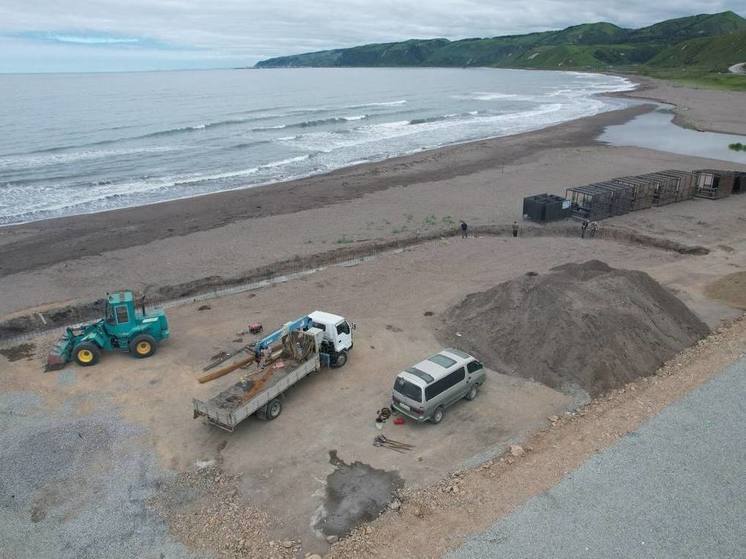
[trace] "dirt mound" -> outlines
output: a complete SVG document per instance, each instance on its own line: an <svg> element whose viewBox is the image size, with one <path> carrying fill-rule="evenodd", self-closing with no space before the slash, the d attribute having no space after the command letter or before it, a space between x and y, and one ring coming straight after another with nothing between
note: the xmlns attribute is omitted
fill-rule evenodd
<svg viewBox="0 0 746 559"><path fill-rule="evenodd" d="M472 294L447 312L438 334L444 343L472 352L489 366L506 373L533 379L558 389L582 388L594 396L639 377L653 374L662 363L709 332L708 327L677 298L644 272L615 269L600 261L589 261L584 263L561 265L542 275L531 273L483 292Z"/></svg>

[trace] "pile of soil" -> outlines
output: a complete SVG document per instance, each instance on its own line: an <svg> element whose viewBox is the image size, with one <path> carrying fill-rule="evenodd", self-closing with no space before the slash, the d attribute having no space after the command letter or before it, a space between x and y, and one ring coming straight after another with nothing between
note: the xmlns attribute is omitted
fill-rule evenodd
<svg viewBox="0 0 746 559"><path fill-rule="evenodd" d="M437 334L442 342L472 353L481 358L487 366L505 373L533 379L554 388L565 390L581 388L594 396L640 377L653 374L663 362L709 333L708 327L677 298L644 272L615 269L600 261L589 261L584 263L562 265L541 276L533 272L480 293L471 294L447 312Z"/></svg>

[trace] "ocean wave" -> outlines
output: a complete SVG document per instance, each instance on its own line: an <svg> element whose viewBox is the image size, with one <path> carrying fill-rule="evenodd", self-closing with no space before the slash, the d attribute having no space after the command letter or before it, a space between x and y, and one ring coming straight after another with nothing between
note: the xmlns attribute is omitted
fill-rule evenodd
<svg viewBox="0 0 746 559"><path fill-rule="evenodd" d="M231 145L231 149L240 150L248 148L258 146L256 145L268 144L272 142L269 140L259 140L257 141L252 141L239 143L232 146Z"/></svg>
<svg viewBox="0 0 746 559"><path fill-rule="evenodd" d="M337 116L326 118L309 120L285 124L281 124L270 126L253 128L252 131L258 131L256 132L294 128L305 128L325 125L343 122L349 122L367 119L369 115L363 114L364 115L341 116Z"/></svg>
<svg viewBox="0 0 746 559"><path fill-rule="evenodd" d="M12 154L15 155L23 155L27 156L63 152L75 149L97 147L148 139L173 136L187 133L203 131L209 129L218 128L243 124L262 119L252 118L245 118L241 119L229 119L191 125L160 130L139 135L108 139L99 141L72 145L57 146L25 153Z"/></svg>
<svg viewBox="0 0 746 559"><path fill-rule="evenodd" d="M48 196L43 198L37 197L38 202L28 201L28 189L11 184L3 186L3 198L6 202L5 208L13 207L6 203L15 199L25 201L16 205L19 211L0 214L0 225L26 222L69 213L82 213L78 210L101 211L121 206L117 201L162 191L169 191L181 187L192 187L198 184L258 175L262 171L286 166L310 159L310 153L271 162L244 169L206 174L198 174L155 177L143 177L139 180L119 183L104 181L84 185L78 189L74 196L54 188L46 189Z"/></svg>
<svg viewBox="0 0 746 559"><path fill-rule="evenodd" d="M371 107L375 107L398 106L403 105L409 102L405 99L400 100L381 102L374 102L366 103L355 105L349 105L343 108L352 109L361 109Z"/></svg>
<svg viewBox="0 0 746 559"><path fill-rule="evenodd" d="M453 95L452 98L463 100L468 100L489 101L503 99L512 99L517 100L530 99L526 96L521 96L514 94L495 92L471 92L473 93Z"/></svg>
<svg viewBox="0 0 746 559"><path fill-rule="evenodd" d="M112 158L138 154L166 152L182 149L174 146L155 146L139 148L126 148L110 150L94 150L78 151L67 153L47 153L35 152L36 155L9 156L0 158L0 168L5 171L35 168L101 158Z"/></svg>
<svg viewBox="0 0 746 559"><path fill-rule="evenodd" d="M408 123L411 125L418 125L449 120L452 119L466 119L480 114L480 112L475 110L461 113L453 113L442 115L412 119Z"/></svg>

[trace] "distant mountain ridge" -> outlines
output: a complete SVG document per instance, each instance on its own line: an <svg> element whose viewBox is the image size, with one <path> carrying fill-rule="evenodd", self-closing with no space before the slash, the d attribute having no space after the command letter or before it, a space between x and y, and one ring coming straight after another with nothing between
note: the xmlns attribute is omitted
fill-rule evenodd
<svg viewBox="0 0 746 559"><path fill-rule="evenodd" d="M703 14L669 20L639 29L626 29L607 22L581 24L561 30L487 38L472 38L453 41L441 38L366 45L273 58L256 63L256 68L323 67L371 67L438 66L456 67L485 66L514 68L640 71L692 66L703 72L723 72L732 64L746 61L746 19L731 11L714 14Z"/></svg>

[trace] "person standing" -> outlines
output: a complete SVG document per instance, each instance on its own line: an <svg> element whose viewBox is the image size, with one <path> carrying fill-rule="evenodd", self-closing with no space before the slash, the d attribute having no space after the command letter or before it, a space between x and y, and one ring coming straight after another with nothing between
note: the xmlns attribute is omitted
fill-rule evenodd
<svg viewBox="0 0 746 559"><path fill-rule="evenodd" d="M460 224L462 236L464 239L468 237L468 226L465 221L461 220Z"/></svg>
<svg viewBox="0 0 746 559"><path fill-rule="evenodd" d="M519 230L519 226L517 222L518 221L514 221L512 227L512 236L515 238L519 237L518 236Z"/></svg>
<svg viewBox="0 0 746 559"><path fill-rule="evenodd" d="M591 238L595 237L598 230L598 222L594 221L590 223L589 228L589 233Z"/></svg>
<svg viewBox="0 0 746 559"><path fill-rule="evenodd" d="M587 219L583 219L583 221L581 227L581 238L585 238L585 234L588 227L589 223Z"/></svg>

